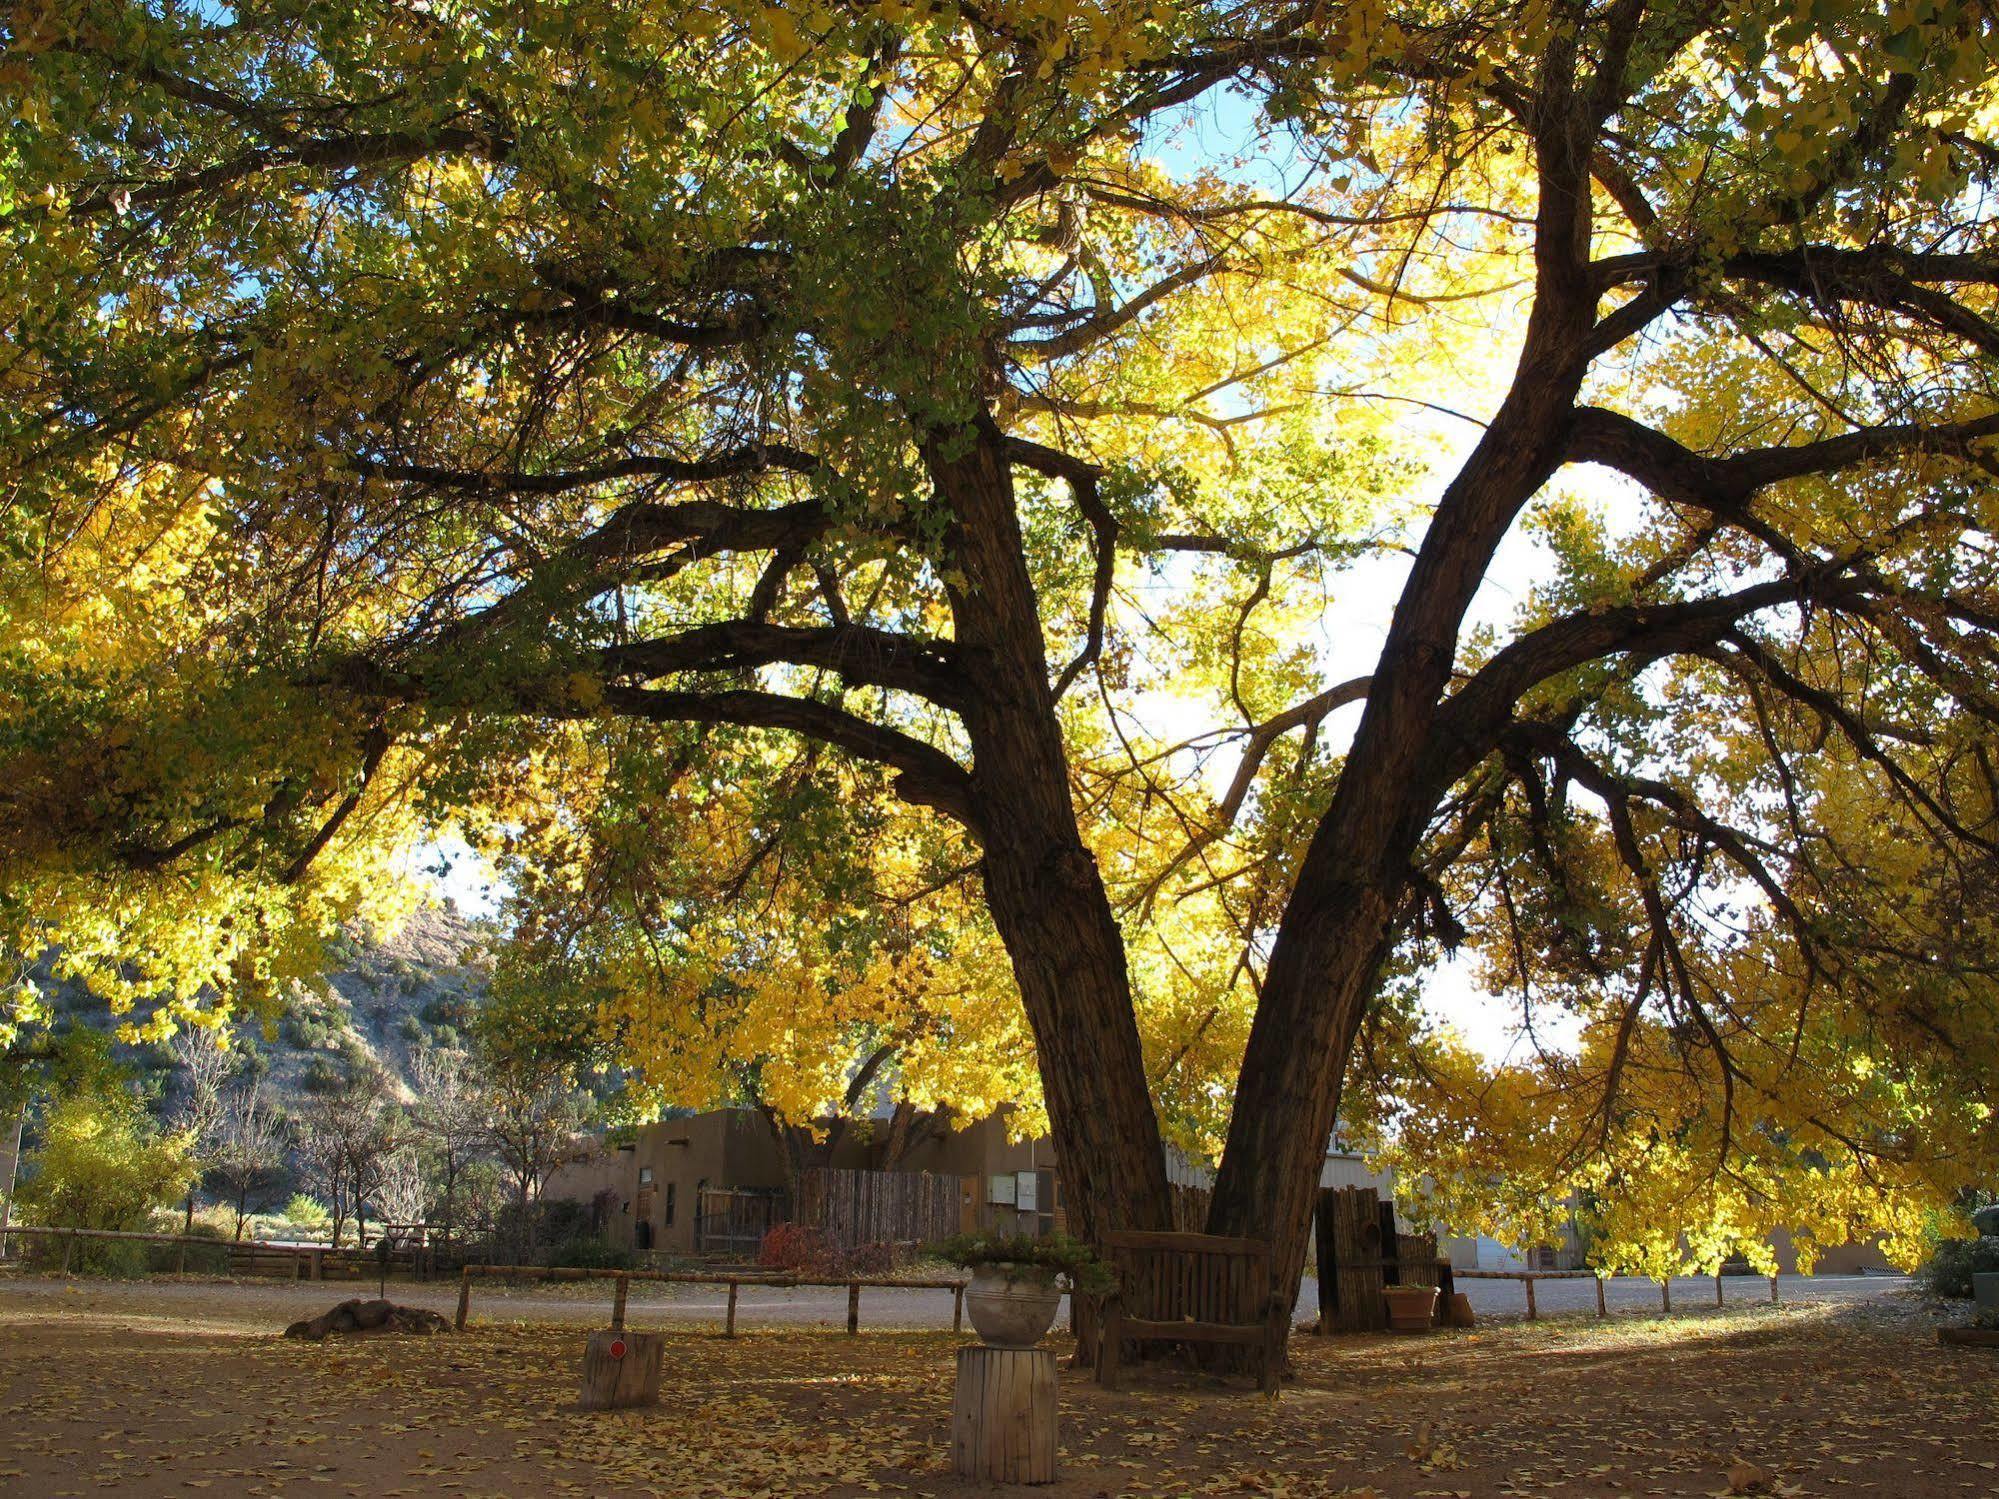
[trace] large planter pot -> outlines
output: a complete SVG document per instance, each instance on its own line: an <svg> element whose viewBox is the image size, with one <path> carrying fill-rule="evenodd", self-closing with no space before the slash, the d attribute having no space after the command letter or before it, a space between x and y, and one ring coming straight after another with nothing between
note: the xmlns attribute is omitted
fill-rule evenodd
<svg viewBox="0 0 1999 1499"><path fill-rule="evenodd" d="M966 1309L983 1343L1002 1348L1031 1348L1049 1331L1061 1298L1054 1270L1041 1266L1010 1264L985 1264L974 1267L964 1298Z"/></svg>
<svg viewBox="0 0 1999 1499"><path fill-rule="evenodd" d="M1387 1303L1390 1329L1400 1332L1425 1332L1432 1328L1438 1293L1437 1287L1413 1286L1389 1286L1384 1288L1384 1296Z"/></svg>

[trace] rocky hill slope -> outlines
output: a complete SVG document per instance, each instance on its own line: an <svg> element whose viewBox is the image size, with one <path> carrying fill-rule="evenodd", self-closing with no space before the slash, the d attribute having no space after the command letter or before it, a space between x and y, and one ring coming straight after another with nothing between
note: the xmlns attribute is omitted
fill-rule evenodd
<svg viewBox="0 0 1999 1499"><path fill-rule="evenodd" d="M466 1045L471 1018L486 991L494 928L462 917L448 906L418 911L398 929L385 935L358 929L338 935L328 945L329 969L321 981L293 986L275 1022L243 1021L235 1026L232 1041L284 1111L292 1112L306 1093L338 1076L348 1064L366 1059L382 1067L406 1098L410 1093L413 1058L425 1047ZM180 1084L169 1046L119 1047L122 1057L137 1068L162 1107L171 1107ZM109 1010L94 997L71 986L58 999L70 1022L109 1026Z"/></svg>

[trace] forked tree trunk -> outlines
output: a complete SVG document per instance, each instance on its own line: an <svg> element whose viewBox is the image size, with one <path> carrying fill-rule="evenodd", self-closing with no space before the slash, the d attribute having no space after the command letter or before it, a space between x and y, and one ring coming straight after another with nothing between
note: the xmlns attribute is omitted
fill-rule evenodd
<svg viewBox="0 0 1999 1499"><path fill-rule="evenodd" d="M1000 431L983 415L972 428L932 439L924 449L929 471L953 519L946 541L960 576L949 583L957 646L970 689L961 714L974 751L973 797L982 817L983 873L989 910L1008 952L1035 1040L1051 1128L1073 1227L1086 1238L1113 1227L1162 1228L1170 1224L1170 1199L1162 1146L1143 1063L1122 938L1094 859L1083 845L1070 792L1067 758L1050 685L1039 608L1023 557L1011 472Z"/></svg>
<svg viewBox="0 0 1999 1499"><path fill-rule="evenodd" d="M1295 1304L1320 1166L1337 1117L1343 1074L1373 991L1417 850L1443 793L1479 756L1477 747L1440 741L1436 731L1466 609L1519 508L1553 472L1587 360L1583 347L1593 316L1594 297L1568 280L1588 249L1587 179L1576 164L1587 157L1572 143L1554 170L1544 149L1538 229L1542 249L1537 292L1513 390L1441 499L1397 607L1333 801L1307 848L1278 932L1247 1045L1208 1221L1211 1232L1270 1238L1276 1251L1277 1288Z"/></svg>

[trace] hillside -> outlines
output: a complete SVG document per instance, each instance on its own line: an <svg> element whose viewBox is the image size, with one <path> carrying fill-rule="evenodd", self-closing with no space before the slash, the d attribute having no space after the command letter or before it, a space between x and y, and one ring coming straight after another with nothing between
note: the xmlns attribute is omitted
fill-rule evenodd
<svg viewBox="0 0 1999 1499"><path fill-rule="evenodd" d="M465 920L449 909L417 912L396 931L385 936L363 931L342 934L329 944L329 959L336 964L319 984L296 986L274 1037L256 1037L271 1065L268 1077L286 1103L351 1051L375 1060L408 1094L412 1058L423 1046L463 1046L474 1011L486 991L492 927Z"/></svg>
<svg viewBox="0 0 1999 1499"><path fill-rule="evenodd" d="M393 933L379 934L361 928L341 933L328 943L329 969L320 981L296 985L285 995L281 1014L268 1024L252 1020L236 1024L233 1044L241 1048L282 1109L291 1113L312 1086L337 1074L345 1057L365 1057L380 1065L409 1097L413 1058L424 1046L463 1046L471 1018L487 987L492 926L463 918L448 907L418 911ZM120 1054L145 1076L161 1104L171 1104L177 1089L171 1053L165 1046L119 1047ZM58 1001L68 1020L108 1027L110 1017L103 1003L77 986L59 986Z"/></svg>

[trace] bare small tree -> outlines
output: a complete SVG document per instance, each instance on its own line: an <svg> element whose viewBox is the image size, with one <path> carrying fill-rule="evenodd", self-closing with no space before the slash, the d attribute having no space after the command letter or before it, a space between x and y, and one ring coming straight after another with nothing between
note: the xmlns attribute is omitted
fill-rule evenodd
<svg viewBox="0 0 1999 1499"><path fill-rule="evenodd" d="M524 1258L534 1243L531 1210L549 1174L575 1150L574 1138L587 1119L587 1110L565 1067L556 1064L512 1059L489 1064L486 1074L487 1136L511 1180L517 1213L517 1258Z"/></svg>
<svg viewBox="0 0 1999 1499"><path fill-rule="evenodd" d="M177 1031L168 1043L176 1069L176 1100L170 1115L171 1127L190 1136L190 1156L197 1169L186 1196L184 1208L184 1232L191 1232L196 1189L202 1174L214 1164L225 1110L224 1090L240 1063L240 1056L225 1048L226 1033L215 1027L190 1027Z"/></svg>
<svg viewBox="0 0 1999 1499"><path fill-rule="evenodd" d="M455 1236L458 1223L458 1183L465 1166L488 1146L492 1133L485 1093L476 1063L466 1052L433 1047L416 1053L412 1068L416 1098L409 1117L416 1131L436 1150L441 1178L443 1232L448 1239Z"/></svg>
<svg viewBox="0 0 1999 1499"><path fill-rule="evenodd" d="M380 1157L376 1170L373 1194L376 1206L386 1225L409 1225L422 1221L427 1203L430 1183L421 1153L411 1139L403 1138Z"/></svg>
<svg viewBox="0 0 1999 1499"><path fill-rule="evenodd" d="M289 1130L259 1081L236 1086L224 1096L211 1169L212 1175L228 1194L235 1213L234 1237L240 1241L253 1197L266 1193L281 1178Z"/></svg>
<svg viewBox="0 0 1999 1499"><path fill-rule="evenodd" d="M299 1118L301 1149L316 1183L327 1191L329 1208L333 1216L332 1241L337 1247L349 1209L357 1218L357 1236L365 1239L365 1199L375 1186L381 1158L394 1146L389 1120L390 1086L387 1076L374 1063L363 1060L350 1065L335 1083L311 1095Z"/></svg>

